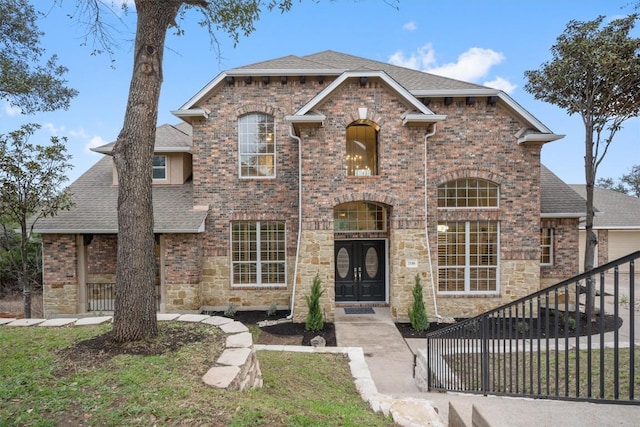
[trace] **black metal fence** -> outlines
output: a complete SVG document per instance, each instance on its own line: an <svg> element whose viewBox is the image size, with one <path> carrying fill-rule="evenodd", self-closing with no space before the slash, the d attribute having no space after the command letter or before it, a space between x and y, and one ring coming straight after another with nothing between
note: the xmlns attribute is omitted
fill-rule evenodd
<svg viewBox="0 0 640 427"><path fill-rule="evenodd" d="M109 312L114 311L115 293L115 283L87 283L87 295L88 311L93 312L97 312L104 311ZM156 309L159 310L160 304L160 287L158 283L156 286Z"/></svg>
<svg viewBox="0 0 640 427"><path fill-rule="evenodd" d="M427 383L430 390L557 399L640 404L637 394L640 387L640 346L635 344L636 323L640 318L640 299L636 301L635 284L637 279L635 265L640 256L639 251L496 309L429 334L427 338L427 364L429 368Z"/></svg>

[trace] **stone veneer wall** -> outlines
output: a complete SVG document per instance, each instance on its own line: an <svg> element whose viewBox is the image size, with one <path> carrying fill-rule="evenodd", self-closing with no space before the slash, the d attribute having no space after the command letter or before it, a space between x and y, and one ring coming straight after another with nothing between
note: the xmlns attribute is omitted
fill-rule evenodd
<svg viewBox="0 0 640 427"><path fill-rule="evenodd" d="M544 288L552 285L576 275L579 273L579 252L583 249L579 249L579 218L546 218L541 220L541 228L552 228L554 232L553 247L553 266L541 266L541 272L540 287Z"/></svg>
<svg viewBox="0 0 640 427"><path fill-rule="evenodd" d="M310 295L311 286L317 273L319 275L324 292L320 301L321 310L325 321L333 322L335 313L335 292L334 281L335 277L334 254L334 238L333 231L327 223L314 229L319 224L305 223L301 236L300 256L296 283L293 322L305 322L309 310L305 298Z"/></svg>
<svg viewBox="0 0 640 427"><path fill-rule="evenodd" d="M78 299L77 254L75 235L46 234L42 235L43 246L43 263L46 267L43 272L43 301L44 316L47 317L52 315L76 313L77 309Z"/></svg>

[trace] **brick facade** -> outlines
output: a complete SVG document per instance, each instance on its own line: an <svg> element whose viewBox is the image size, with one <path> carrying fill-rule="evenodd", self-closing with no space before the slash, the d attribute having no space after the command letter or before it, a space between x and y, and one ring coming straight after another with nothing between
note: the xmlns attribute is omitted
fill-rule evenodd
<svg viewBox="0 0 640 427"><path fill-rule="evenodd" d="M334 250L337 240L384 240L384 299L375 303L389 306L395 320L407 321L416 274L421 278L428 316L467 317L523 296L577 272L578 219L540 219L540 160L541 142L521 142L519 137L537 126L519 114L509 102L489 102L487 97L439 97L414 99L382 74L366 78L347 77L328 94L325 90L338 78L331 74L321 78L238 77L221 79L191 107L203 113L189 114L187 119L192 126L193 206L210 206L203 233L160 235L157 255L162 296L161 311L223 310L233 304L239 309L292 308L295 321L304 322L307 312L306 297L317 274L325 291L320 302L326 321L333 321L336 307L336 270ZM494 221L499 227L498 289L484 294L451 295L438 292L438 221ZM285 223L286 283L275 286L232 285L231 230L233 221L276 221ZM268 114L275 119L275 178L239 178L238 118L251 113ZM78 266L75 237L51 236L44 244L49 264L45 281L52 303L57 295L65 295L77 305L77 272L64 275ZM438 206L438 185L464 178L476 178L490 182L499 188L498 206L488 208L446 208ZM376 175L356 176L347 174L347 128L354 123L374 125L377 130ZM385 230L350 233L334 229L334 210L339 206L353 201L372 203L384 210ZM86 249L86 274L79 280L115 280L116 236L95 236ZM554 266L540 268L540 226L554 228ZM434 126L403 119L420 108L414 101L423 103L439 118ZM311 111L322 123L291 122L289 118L323 93Z"/></svg>

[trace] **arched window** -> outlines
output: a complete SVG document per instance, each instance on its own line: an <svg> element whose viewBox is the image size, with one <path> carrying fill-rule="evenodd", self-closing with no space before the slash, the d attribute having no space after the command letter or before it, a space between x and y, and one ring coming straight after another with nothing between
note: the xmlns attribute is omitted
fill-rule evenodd
<svg viewBox="0 0 640 427"><path fill-rule="evenodd" d="M238 120L239 177L275 177L275 128L273 116L259 113L255 113L242 116Z"/></svg>
<svg viewBox="0 0 640 427"><path fill-rule="evenodd" d="M358 120L347 127L346 132L346 161L347 175L352 176L369 176L378 174L378 135L379 127L372 122L365 120Z"/></svg>
<svg viewBox="0 0 640 427"><path fill-rule="evenodd" d="M477 178L464 178L447 182L438 186L438 208L493 208L498 207L499 195L499 188L495 183Z"/></svg>
<svg viewBox="0 0 640 427"><path fill-rule="evenodd" d="M334 210L334 231L341 232L385 231L386 227L386 219L385 214L386 210L383 207L376 204L364 202L348 202L335 207Z"/></svg>

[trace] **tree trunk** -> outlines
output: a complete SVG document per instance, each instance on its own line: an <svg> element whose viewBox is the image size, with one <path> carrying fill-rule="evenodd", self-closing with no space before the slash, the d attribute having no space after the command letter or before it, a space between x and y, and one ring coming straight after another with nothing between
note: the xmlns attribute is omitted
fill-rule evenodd
<svg viewBox="0 0 640 427"><path fill-rule="evenodd" d="M597 169L596 163L593 152L593 126L591 121L587 120L585 124L585 170L586 192L585 244L584 271L586 272L594 268L595 254L596 247L598 243L597 237L593 230L594 208L593 195ZM587 279L587 299L586 297L587 309L594 314L596 291L592 277Z"/></svg>
<svg viewBox="0 0 640 427"><path fill-rule="evenodd" d="M26 230L26 217L21 224L21 264L19 278L20 283L23 294L23 305L24 317L28 319L32 317L31 306L31 283L28 277L28 243L29 237Z"/></svg>
<svg viewBox="0 0 640 427"><path fill-rule="evenodd" d="M121 342L140 340L156 336L158 332L156 312L155 267L152 192L152 164L159 97L162 80L162 60L166 33L169 26L173 23L181 2L177 1L136 0L137 26L132 77L123 128L118 136L113 152L113 156L118 175L118 238L115 303L113 325L114 339Z"/></svg>

